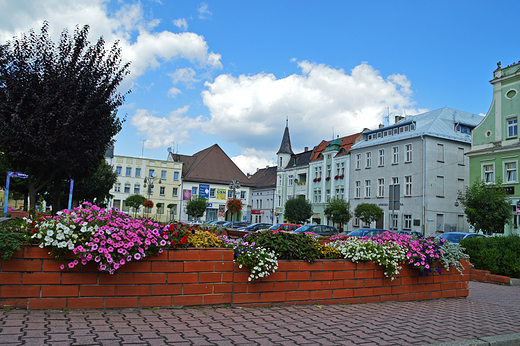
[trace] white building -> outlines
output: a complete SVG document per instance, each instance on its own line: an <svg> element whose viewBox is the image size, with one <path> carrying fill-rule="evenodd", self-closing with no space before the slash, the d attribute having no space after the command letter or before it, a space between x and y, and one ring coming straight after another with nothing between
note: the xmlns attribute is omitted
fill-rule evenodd
<svg viewBox="0 0 520 346"><path fill-rule="evenodd" d="M368 226L387 229L417 230L428 236L450 231L468 231L468 225L462 208L457 201L458 191L469 185L469 160L465 155L470 149L471 138L470 131L482 121L482 116L445 107L437 110L413 116L397 117L395 124L364 132L365 139L351 147L350 178L351 182L350 195L351 211L360 203L369 203L379 205L384 211L384 218L371 225L362 225L355 217L350 223L350 230ZM390 185L400 185L400 197L399 210L389 210L389 193Z"/></svg>
<svg viewBox="0 0 520 346"><path fill-rule="evenodd" d="M251 207L252 206L250 223L269 223L273 224L277 219L275 211L276 189L277 169L276 165L262 169L259 169L256 173L249 177L249 179L256 187L252 190Z"/></svg>

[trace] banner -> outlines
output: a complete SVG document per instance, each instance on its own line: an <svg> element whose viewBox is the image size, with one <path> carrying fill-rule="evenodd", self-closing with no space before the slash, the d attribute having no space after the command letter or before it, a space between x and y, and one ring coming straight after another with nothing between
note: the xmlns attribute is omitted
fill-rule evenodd
<svg viewBox="0 0 520 346"><path fill-rule="evenodd" d="M191 190L185 189L183 191L183 200L190 200L191 196Z"/></svg>
<svg viewBox="0 0 520 346"><path fill-rule="evenodd" d="M225 216L225 205L222 204L220 205L219 206L218 214L219 218L224 218Z"/></svg>
<svg viewBox="0 0 520 346"><path fill-rule="evenodd" d="M216 189L216 198L220 200L226 200L227 198L227 190L225 189Z"/></svg>
<svg viewBox="0 0 520 346"><path fill-rule="evenodd" d="M199 184L199 197L200 197L206 200L209 200L209 185L205 184Z"/></svg>

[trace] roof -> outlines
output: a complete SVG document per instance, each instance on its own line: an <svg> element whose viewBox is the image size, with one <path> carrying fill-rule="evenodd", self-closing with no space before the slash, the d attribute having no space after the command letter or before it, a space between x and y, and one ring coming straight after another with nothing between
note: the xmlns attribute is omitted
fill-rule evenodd
<svg viewBox="0 0 520 346"><path fill-rule="evenodd" d="M429 136L471 144L471 133L466 133L455 131L455 125L462 125L471 129L475 128L484 118L483 116L446 107L436 110L416 115L406 117L392 125L373 130L364 131L365 139L351 147L352 150L418 137L423 136ZM407 130L401 131L402 126L406 128L407 124L414 128L413 130ZM392 134L384 135L388 130L392 130ZM398 133L393 134L395 128Z"/></svg>
<svg viewBox="0 0 520 346"><path fill-rule="evenodd" d="M277 171L277 166L267 167L268 168L259 169L256 173L249 177L249 180L258 188L271 188L276 187Z"/></svg>
<svg viewBox="0 0 520 346"><path fill-rule="evenodd" d="M286 166L283 168L292 168L304 166L308 165L313 152L312 150L310 151L305 151L301 153L296 154L292 154L290 159Z"/></svg>
<svg viewBox="0 0 520 346"><path fill-rule="evenodd" d="M328 141L322 141L318 146L314 147L312 152L312 156L308 162L311 162L323 159L323 155L321 156L319 155L327 150L327 147L338 151L335 156L336 157L348 155L350 149L358 140L362 134L361 132L348 136L343 137Z"/></svg>
<svg viewBox="0 0 520 346"><path fill-rule="evenodd" d="M191 156L169 153L169 159L178 162L183 162L182 179L186 181L223 184L228 184L233 180L238 180L242 186L255 186L218 145L214 145L199 152Z"/></svg>
<svg viewBox="0 0 520 346"><path fill-rule="evenodd" d="M292 150L290 139L289 130L288 126L286 126L284 132L284 133L279 151L278 150L277 155L282 153L283 154L289 154L293 155L294 154Z"/></svg>

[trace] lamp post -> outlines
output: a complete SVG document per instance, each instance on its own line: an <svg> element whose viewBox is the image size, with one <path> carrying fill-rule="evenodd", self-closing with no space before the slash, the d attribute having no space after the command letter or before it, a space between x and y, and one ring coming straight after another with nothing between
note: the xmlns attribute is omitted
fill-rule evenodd
<svg viewBox="0 0 520 346"><path fill-rule="evenodd" d="M150 200L152 193L153 195L154 182L158 179L158 182L160 184L162 183L162 179L158 178L157 176L155 173L152 173L149 177L145 177L144 179L144 183L143 187L146 188L147 188L147 192L148 200Z"/></svg>
<svg viewBox="0 0 520 346"><path fill-rule="evenodd" d="M232 180L229 186L230 188L233 192L233 199L236 199L236 190L239 189L240 189L240 184L238 179L236 180ZM232 211L232 223L231 228L233 228L234 218L234 211Z"/></svg>

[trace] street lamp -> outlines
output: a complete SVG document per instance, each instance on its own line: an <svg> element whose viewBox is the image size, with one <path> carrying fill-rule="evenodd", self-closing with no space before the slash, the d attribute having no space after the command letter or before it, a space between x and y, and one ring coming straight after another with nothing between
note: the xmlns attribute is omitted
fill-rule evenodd
<svg viewBox="0 0 520 346"><path fill-rule="evenodd" d="M160 184L162 183L162 179L158 178L155 172L148 177L145 177L144 179L144 183L143 187L146 188L148 184L147 194L148 196L148 200L150 200L152 193L153 195L154 182L158 179L158 183Z"/></svg>
<svg viewBox="0 0 520 346"><path fill-rule="evenodd" d="M232 180L229 186L229 187L233 192L233 199L236 199L236 190L239 189L240 189L240 184L238 179L236 180ZM234 211L232 211L232 223L231 228L233 228L234 218Z"/></svg>

